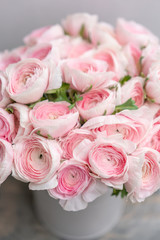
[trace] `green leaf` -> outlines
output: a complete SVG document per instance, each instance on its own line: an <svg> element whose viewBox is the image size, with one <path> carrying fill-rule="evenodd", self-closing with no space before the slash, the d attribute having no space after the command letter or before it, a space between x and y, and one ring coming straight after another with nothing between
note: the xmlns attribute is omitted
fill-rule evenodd
<svg viewBox="0 0 160 240"><path fill-rule="evenodd" d="M68 31L67 33L67 31L63 29L65 35L71 36L70 35Z"/></svg>
<svg viewBox="0 0 160 240"><path fill-rule="evenodd" d="M14 112L13 108L9 107L5 109L9 114L13 114Z"/></svg>
<svg viewBox="0 0 160 240"><path fill-rule="evenodd" d="M69 105L69 108L70 110L75 107L76 102L83 100L83 96L79 96L81 95L76 93L75 94L72 98L72 103L73 104Z"/></svg>
<svg viewBox="0 0 160 240"><path fill-rule="evenodd" d="M62 83L62 86L60 88L56 89L49 90L45 93L48 94L53 94L58 93L62 91L67 91L69 89L70 85L66 83Z"/></svg>
<svg viewBox="0 0 160 240"><path fill-rule="evenodd" d="M109 90L113 90L114 88L117 92L118 86L116 85L115 85L108 87Z"/></svg>
<svg viewBox="0 0 160 240"><path fill-rule="evenodd" d="M139 60L139 64L142 65L142 61L144 57L145 56L141 56Z"/></svg>
<svg viewBox="0 0 160 240"><path fill-rule="evenodd" d="M121 78L119 82L120 82L121 86L122 86L128 81L132 78L131 77L130 75L128 75L124 76L123 78Z"/></svg>
<svg viewBox="0 0 160 240"><path fill-rule="evenodd" d="M149 79L148 76L146 79L145 77L144 86L144 88L146 84Z"/></svg>
<svg viewBox="0 0 160 240"><path fill-rule="evenodd" d="M83 39L84 37L85 29L85 25L83 23L79 32L79 34Z"/></svg>
<svg viewBox="0 0 160 240"><path fill-rule="evenodd" d="M55 102L66 101L70 103L70 102L65 92L64 94L60 95L53 100Z"/></svg>
<svg viewBox="0 0 160 240"><path fill-rule="evenodd" d="M72 104L71 104L68 106L70 110L74 108L75 107L75 103L74 103Z"/></svg>
<svg viewBox="0 0 160 240"><path fill-rule="evenodd" d="M124 103L120 105L118 105L116 106L114 111L113 114L115 114L122 111L126 109L131 110L136 110L139 108L135 105L135 101L131 98Z"/></svg>
<svg viewBox="0 0 160 240"><path fill-rule="evenodd" d="M80 94L75 94L75 102L83 100L83 96L80 96Z"/></svg>
<svg viewBox="0 0 160 240"><path fill-rule="evenodd" d="M113 188L112 196L116 196L116 197L120 195L122 199L123 198L126 196L127 196L128 193L127 192L124 185L123 184L123 188L124 189L120 190Z"/></svg>
<svg viewBox="0 0 160 240"><path fill-rule="evenodd" d="M146 47L147 46L143 45L139 48L142 50L146 48Z"/></svg>
<svg viewBox="0 0 160 240"><path fill-rule="evenodd" d="M48 134L47 137L50 141L51 140L53 139L51 135Z"/></svg>
<svg viewBox="0 0 160 240"><path fill-rule="evenodd" d="M143 72L140 72L139 76L140 74L140 77L145 78L145 76Z"/></svg>
<svg viewBox="0 0 160 240"><path fill-rule="evenodd" d="M36 133L37 135L42 136L44 135L41 135L40 130L39 129Z"/></svg>
<svg viewBox="0 0 160 240"><path fill-rule="evenodd" d="M70 87L70 85L66 83L63 83L61 87L58 89L54 89L50 90L45 93L46 98L50 101L57 102L62 101L66 101L70 103L70 101L67 95L67 93Z"/></svg>
<svg viewBox="0 0 160 240"><path fill-rule="evenodd" d="M105 110L103 114L103 116L105 116L107 112L107 110Z"/></svg>

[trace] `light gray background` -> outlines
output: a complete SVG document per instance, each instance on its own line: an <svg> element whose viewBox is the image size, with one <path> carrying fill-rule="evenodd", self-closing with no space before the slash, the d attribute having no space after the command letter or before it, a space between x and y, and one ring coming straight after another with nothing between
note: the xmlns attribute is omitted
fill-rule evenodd
<svg viewBox="0 0 160 240"><path fill-rule="evenodd" d="M129 20L134 20L142 24L143 24L160 37L160 0L0 0L0 51L6 49L10 49L19 45L22 45L22 38L33 29L47 25L59 23L62 18L71 13L78 12L85 12L94 13L98 14L100 19L112 23L110 24L115 24L117 17L123 17Z"/></svg>

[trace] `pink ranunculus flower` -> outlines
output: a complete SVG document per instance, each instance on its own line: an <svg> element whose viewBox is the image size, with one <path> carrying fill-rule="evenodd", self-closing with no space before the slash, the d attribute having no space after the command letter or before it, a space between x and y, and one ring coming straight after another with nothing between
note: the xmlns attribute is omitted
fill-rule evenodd
<svg viewBox="0 0 160 240"><path fill-rule="evenodd" d="M92 201L101 195L106 192L107 189L105 185L99 182L98 180L94 179L90 176L88 167L84 164L76 161L73 158L72 160L64 161L61 165L57 173L58 183L57 187L52 189L48 190L50 196L57 199L60 199L59 203L65 210L70 211L76 211L84 209L87 207L88 203Z"/></svg>
<svg viewBox="0 0 160 240"><path fill-rule="evenodd" d="M28 49L29 47L25 45L21 45L23 46L20 46L16 48L14 48L12 52L18 55L18 57L19 55L22 60L23 56Z"/></svg>
<svg viewBox="0 0 160 240"><path fill-rule="evenodd" d="M144 103L144 92L143 88L144 84L144 78L140 77L134 77L124 84L121 89L121 98L122 104L127 101L127 100L131 98L135 101L135 105L138 105L136 106L141 107Z"/></svg>
<svg viewBox="0 0 160 240"><path fill-rule="evenodd" d="M11 104L11 100L6 90L6 87L8 83L7 79L4 73L2 72L0 72L0 108L5 108L10 102Z"/></svg>
<svg viewBox="0 0 160 240"><path fill-rule="evenodd" d="M64 32L61 26L57 24L57 25L43 27L39 29L37 29L32 32L24 38L25 45L26 44L30 46L34 45L38 43L47 43L59 38L63 37L64 36Z"/></svg>
<svg viewBox="0 0 160 240"><path fill-rule="evenodd" d="M61 85L61 79L53 78L55 69L55 65L47 64L44 63L38 59L33 58L25 59L15 64L10 65L6 70L6 74L8 78L9 84L8 82L7 90L10 97L12 99L19 103L26 104L34 102L40 99L43 95L43 94L50 84L51 78L52 80L52 88L55 89L60 87Z"/></svg>
<svg viewBox="0 0 160 240"><path fill-rule="evenodd" d="M0 54L0 71L4 71L8 66L8 65L19 62L21 59L19 55L17 55L14 51L10 52L6 51L5 52Z"/></svg>
<svg viewBox="0 0 160 240"><path fill-rule="evenodd" d="M150 196L156 191L160 188L160 153L155 150L151 148L138 148L133 154L133 156L130 156L129 165L129 177L128 181L125 185L127 192L128 192L128 196L132 202L141 202L145 200L145 198Z"/></svg>
<svg viewBox="0 0 160 240"><path fill-rule="evenodd" d="M120 79L121 78L127 74L126 70L127 64L127 59L124 54L121 50L113 47L109 47L106 45L100 45L98 48L87 52L82 56L86 57L91 58L98 60L100 60L106 62L107 66L107 71L110 71L115 73L115 79L113 80L119 81Z"/></svg>
<svg viewBox="0 0 160 240"><path fill-rule="evenodd" d="M105 136L113 135L117 133L118 133L122 134L123 138L131 141L135 143L140 143L145 136L147 132L151 126L151 118L149 108L145 107L141 107L140 109L136 110L125 110L115 115L101 116L90 119L82 126L82 129L87 129L99 135L99 134Z"/></svg>
<svg viewBox="0 0 160 240"><path fill-rule="evenodd" d="M17 103L13 103L8 105L8 108L13 110L14 117L15 121L15 131L16 135L13 141L14 142L16 142L18 137L22 136L29 135L33 129L33 127L29 119L29 114L30 108L28 106L21 104Z"/></svg>
<svg viewBox="0 0 160 240"><path fill-rule="evenodd" d="M153 101L147 101L144 103L144 107L145 106L150 109L150 115L152 116L152 120L160 116L160 105L152 102Z"/></svg>
<svg viewBox="0 0 160 240"><path fill-rule="evenodd" d="M11 173L13 161L13 152L12 145L10 143L5 140L0 138L0 184L2 184L7 178Z"/></svg>
<svg viewBox="0 0 160 240"><path fill-rule="evenodd" d="M74 14L67 16L67 18L62 21L62 25L65 31L66 32L72 36L76 36L79 35L80 31L83 25L84 27L84 31L85 37L89 37L90 33L92 29L95 25L97 23L98 17L95 15L91 15L87 13L76 13L78 14Z"/></svg>
<svg viewBox="0 0 160 240"><path fill-rule="evenodd" d="M14 164L12 172L13 177L19 180L26 182L30 182L29 188L33 190L38 190L51 188L57 186L57 181L55 176L54 176L60 164L61 157L62 151L59 145L56 141L47 139L34 134L31 135L27 136L20 137L13 146L14 154Z"/></svg>
<svg viewBox="0 0 160 240"><path fill-rule="evenodd" d="M92 30L90 34L90 39L91 41L95 46L101 44L105 44L108 48L111 47L115 49L120 49L121 47L117 40L116 41L114 30L112 26L103 22L101 22L97 24L92 28Z"/></svg>
<svg viewBox="0 0 160 240"><path fill-rule="evenodd" d="M60 141L61 147L63 151L63 156L61 156L65 159L69 159L73 158L73 151L76 146L82 141L85 139L89 139L90 141L94 141L96 137L95 136L91 131L84 129L73 129L64 137L59 139Z"/></svg>
<svg viewBox="0 0 160 240"><path fill-rule="evenodd" d="M14 115L9 113L5 110L2 108L0 108L0 138L3 139L4 139L9 142L12 142L13 138L14 140L15 134L15 124Z"/></svg>
<svg viewBox="0 0 160 240"><path fill-rule="evenodd" d="M83 98L82 100L77 102L76 105L77 108L81 117L86 120L99 116L112 114L115 108L115 94L109 90L105 89L93 89L86 93L81 95Z"/></svg>
<svg viewBox="0 0 160 240"><path fill-rule="evenodd" d="M140 67L140 59L142 52L135 44L131 43L130 43L126 45L125 45L123 49L123 52L127 59L127 65L126 69L127 69L129 75L133 77L138 76L141 70Z"/></svg>
<svg viewBox="0 0 160 240"><path fill-rule="evenodd" d="M153 102L160 104L160 61L158 61L154 63L153 64L150 68L150 69L149 73L147 77L148 77L148 79L146 83L145 88L147 96L153 100L155 101Z"/></svg>
<svg viewBox="0 0 160 240"><path fill-rule="evenodd" d="M114 79L115 74L111 72L107 72L107 69L108 65L104 61L85 58L77 59L70 59L65 61L62 66L62 71L64 76L64 80L65 82L70 84L71 88L75 89L79 91L83 92L87 90L92 86L92 88L105 87L107 86L108 82Z"/></svg>
<svg viewBox="0 0 160 240"><path fill-rule="evenodd" d="M143 49L142 54L142 69L141 69L145 76L147 76L149 73L151 65L156 62L159 61L160 57L160 46L157 44L150 44L148 45Z"/></svg>
<svg viewBox="0 0 160 240"><path fill-rule="evenodd" d="M127 182L128 178L128 154L130 154L136 149L136 145L132 142L127 140L123 140L122 135L116 134L107 138L99 137L93 142L86 139L81 142L74 150L73 154L75 159L78 161L88 164L91 171L96 177L101 179L102 182L109 186L113 187L117 189L123 189L123 184Z"/></svg>
<svg viewBox="0 0 160 240"><path fill-rule="evenodd" d="M73 39L72 40L71 38L68 44L68 51L66 59L67 58L77 58L93 48L93 44L90 43L86 41L79 37Z"/></svg>
<svg viewBox="0 0 160 240"><path fill-rule="evenodd" d="M61 137L68 133L71 129L75 127L78 122L79 116L79 114L76 108L74 108L70 110L69 107L70 104L64 101L60 102L54 102L42 101L44 102L37 103L34 107L30 112L29 117L30 115L30 120L34 128L39 130L41 134L45 136L49 135L53 138Z"/></svg>
<svg viewBox="0 0 160 240"><path fill-rule="evenodd" d="M45 61L51 59L57 61L58 61L60 57L59 56L58 49L54 48L51 43L39 43L41 44L37 44L31 47L28 47L28 48L23 55L23 58L37 58L37 59Z"/></svg>
<svg viewBox="0 0 160 240"><path fill-rule="evenodd" d="M147 29L143 26L133 21L126 21L123 19L118 19L115 31L116 31L116 37L120 44L125 45L125 44L132 43L140 47L146 46L147 44L152 43L157 44L158 42L158 38L154 35Z"/></svg>
<svg viewBox="0 0 160 240"><path fill-rule="evenodd" d="M140 147L149 147L156 150L160 153L160 140L159 142L160 136L160 117L155 118L152 122L152 125L150 129L147 134L143 140L140 144Z"/></svg>

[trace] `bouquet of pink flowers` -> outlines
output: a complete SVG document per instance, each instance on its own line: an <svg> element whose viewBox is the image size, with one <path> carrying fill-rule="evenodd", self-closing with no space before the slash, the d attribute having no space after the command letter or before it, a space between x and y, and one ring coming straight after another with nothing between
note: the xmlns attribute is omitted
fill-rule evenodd
<svg viewBox="0 0 160 240"><path fill-rule="evenodd" d="M127 196L132 202L140 202L151 195L160 188L160 47L157 37L144 27L132 21L118 20L115 28L104 22L98 22L97 16L86 14L75 14L67 17L60 25L48 26L34 31L24 38L25 45L12 50L1 53L0 60L0 183L3 183L10 174L18 180L29 183L29 190L47 190L50 196L59 200L60 205L66 210L76 211L86 208L88 204L106 192L109 187L113 189L113 195Z"/></svg>

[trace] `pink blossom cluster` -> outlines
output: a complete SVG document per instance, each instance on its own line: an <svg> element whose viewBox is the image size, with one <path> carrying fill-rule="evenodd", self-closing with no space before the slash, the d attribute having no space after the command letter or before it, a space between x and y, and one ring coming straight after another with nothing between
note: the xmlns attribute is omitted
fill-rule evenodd
<svg viewBox="0 0 160 240"><path fill-rule="evenodd" d="M29 183L29 190L47 190L50 196L59 200L60 205L67 211L76 211L86 208L88 204L106 192L109 187L113 189L113 194L125 195L133 202L140 202L151 195L160 188L160 46L157 38L146 28L135 22L118 19L115 29L106 22L98 22L97 16L84 13L71 15L62 21L61 25L48 26L36 30L24 38L25 45L0 54L0 183L3 183L10 174L18 180Z"/></svg>

